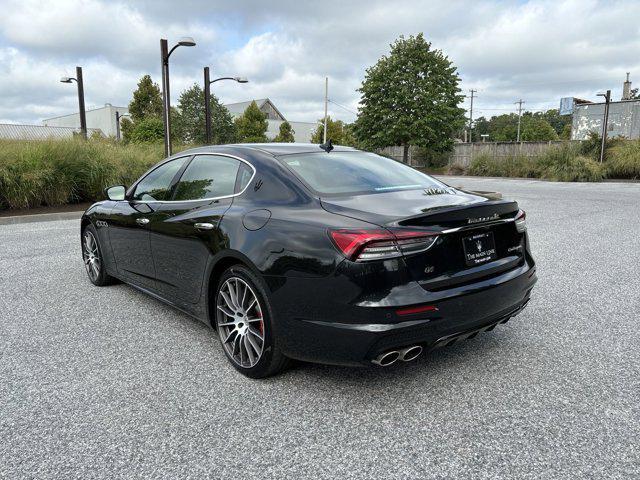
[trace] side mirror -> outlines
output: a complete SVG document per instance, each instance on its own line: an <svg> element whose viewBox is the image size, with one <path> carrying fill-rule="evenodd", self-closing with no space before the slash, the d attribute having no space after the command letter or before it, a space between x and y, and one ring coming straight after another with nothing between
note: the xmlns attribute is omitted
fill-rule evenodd
<svg viewBox="0 0 640 480"><path fill-rule="evenodd" d="M116 201L120 201L125 199L126 187L122 185L113 186L105 189L105 193L109 200Z"/></svg>

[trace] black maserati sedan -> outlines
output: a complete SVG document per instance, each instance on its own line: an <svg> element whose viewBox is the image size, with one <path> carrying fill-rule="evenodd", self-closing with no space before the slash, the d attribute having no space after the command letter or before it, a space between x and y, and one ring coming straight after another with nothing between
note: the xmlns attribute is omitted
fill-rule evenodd
<svg viewBox="0 0 640 480"><path fill-rule="evenodd" d="M217 331L224 353L235 368L249 377L260 378L280 372L291 359L341 365L387 365L415 359L423 352L490 330L519 313L526 306L536 280L535 265L529 246L524 213L515 202L456 189L392 159L346 147L326 145L269 143L203 147L181 152L155 165L130 187L114 186L106 190L108 199L92 205L81 218L82 254L89 280L99 287L120 280L201 320Z"/></svg>

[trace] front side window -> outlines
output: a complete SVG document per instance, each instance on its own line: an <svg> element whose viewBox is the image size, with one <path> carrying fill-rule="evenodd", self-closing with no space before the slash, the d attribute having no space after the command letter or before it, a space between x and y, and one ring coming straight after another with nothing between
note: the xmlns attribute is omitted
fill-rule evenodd
<svg viewBox="0 0 640 480"><path fill-rule="evenodd" d="M304 181L311 188L322 195L341 194L372 193L399 190L434 188L448 188L444 184L408 166L388 158L370 153L357 151L346 152L324 152L284 155L279 159Z"/></svg>
<svg viewBox="0 0 640 480"><path fill-rule="evenodd" d="M189 157L182 157L168 162L155 169L140 181L136 187L133 197L134 200L149 201L163 201L170 200L172 182L174 178Z"/></svg>
<svg viewBox="0 0 640 480"><path fill-rule="evenodd" d="M199 155L194 158L185 171L176 186L176 190L174 198L175 201L194 200L212 198L233 195L238 171L241 163L238 159L213 155Z"/></svg>

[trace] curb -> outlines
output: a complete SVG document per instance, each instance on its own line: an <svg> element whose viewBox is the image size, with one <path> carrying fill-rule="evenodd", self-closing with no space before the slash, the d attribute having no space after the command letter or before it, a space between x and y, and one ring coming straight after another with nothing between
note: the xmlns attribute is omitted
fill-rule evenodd
<svg viewBox="0 0 640 480"><path fill-rule="evenodd" d="M80 219L85 211L74 211L72 212L64 212L41 214L26 215L16 216L0 217L0 225L11 225L18 224L64 220L71 220Z"/></svg>

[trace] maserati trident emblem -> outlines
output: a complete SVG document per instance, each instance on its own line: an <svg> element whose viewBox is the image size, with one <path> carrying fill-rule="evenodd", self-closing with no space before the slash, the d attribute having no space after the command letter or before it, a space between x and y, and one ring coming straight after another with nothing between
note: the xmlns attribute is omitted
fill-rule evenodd
<svg viewBox="0 0 640 480"><path fill-rule="evenodd" d="M468 224L482 223L490 221L499 219L499 215L496 213L492 214L494 215L484 217L470 218L468 220Z"/></svg>
<svg viewBox="0 0 640 480"><path fill-rule="evenodd" d="M478 252L481 252L482 250L482 245L481 241L478 240L476 243L476 245Z"/></svg>

